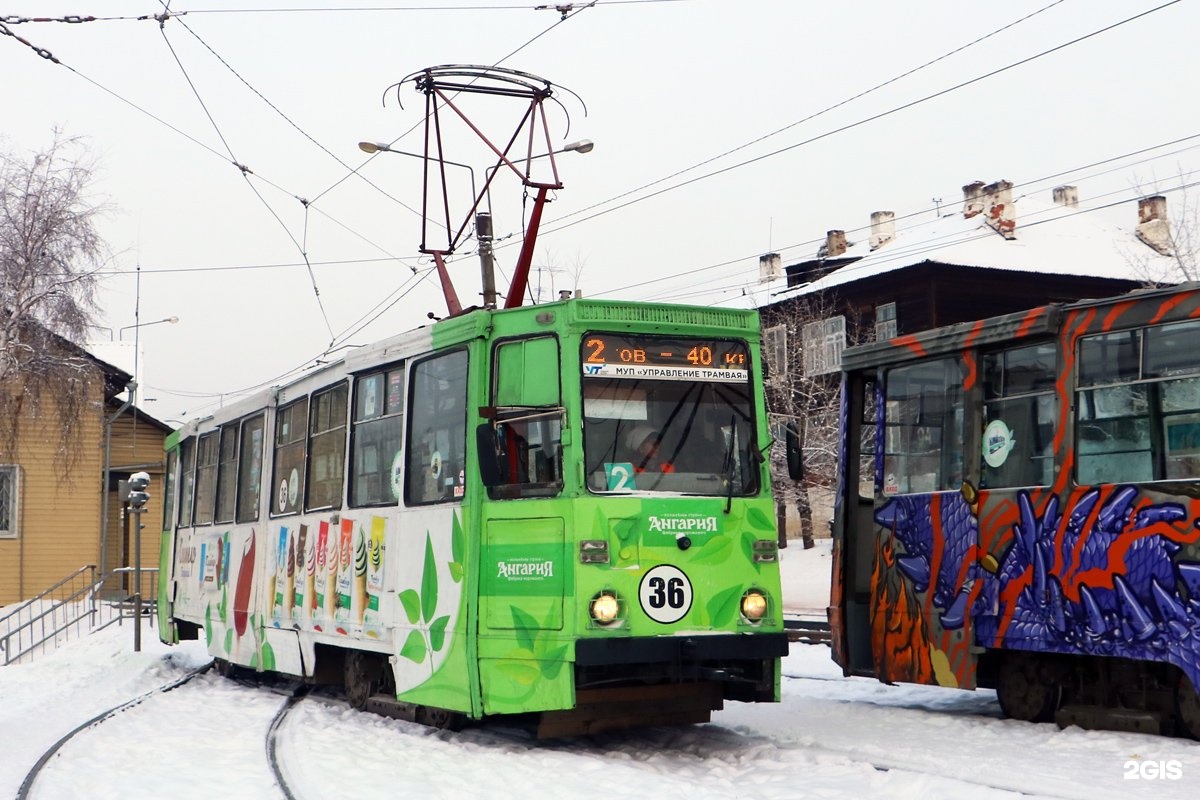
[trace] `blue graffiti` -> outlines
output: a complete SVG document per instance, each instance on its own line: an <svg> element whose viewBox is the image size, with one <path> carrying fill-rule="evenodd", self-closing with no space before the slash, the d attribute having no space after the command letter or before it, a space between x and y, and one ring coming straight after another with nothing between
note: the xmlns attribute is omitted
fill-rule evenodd
<svg viewBox="0 0 1200 800"><path fill-rule="evenodd" d="M994 576L987 576L972 613L977 642L987 647L1006 646L1034 651L1111 656L1171 663L1183 669L1195 684L1200 686L1200 563L1176 559L1183 545L1164 534L1169 530L1178 538L1195 538L1194 526L1186 526L1187 510L1179 503L1164 502L1134 511L1138 489L1122 485L1097 509L1102 493L1096 489L1086 492L1070 510L1064 524L1057 497L1051 497L1039 517L1026 491L1018 493L1018 522L1014 525L1013 538Z"/></svg>

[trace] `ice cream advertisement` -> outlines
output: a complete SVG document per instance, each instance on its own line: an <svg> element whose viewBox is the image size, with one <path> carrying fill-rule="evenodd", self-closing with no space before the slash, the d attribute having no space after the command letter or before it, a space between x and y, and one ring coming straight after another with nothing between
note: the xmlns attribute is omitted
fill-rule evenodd
<svg viewBox="0 0 1200 800"><path fill-rule="evenodd" d="M274 626L280 627L289 620L294 590L294 542L288 528L281 525L278 537L278 546L275 554L273 575L269 582L267 597L273 598L271 616Z"/></svg>
<svg viewBox="0 0 1200 800"><path fill-rule="evenodd" d="M336 591L335 629L339 633L348 634L355 589L354 570L354 524L352 520L342 519L338 548Z"/></svg>
<svg viewBox="0 0 1200 800"><path fill-rule="evenodd" d="M308 534L308 525L300 525L300 533L296 535L296 596L291 619L301 622L312 622L312 608L317 592L314 580L313 571L317 569L317 557L313 550L313 537Z"/></svg>
<svg viewBox="0 0 1200 800"><path fill-rule="evenodd" d="M294 574L294 590L291 617L294 621L305 622L309 619L308 609L310 604L309 599L312 595L312 578L311 573L306 573L307 558L306 553L306 547L310 547L307 524L300 524L294 541L294 557L289 568L289 575Z"/></svg>
<svg viewBox="0 0 1200 800"><path fill-rule="evenodd" d="M370 521L370 537L365 543L365 594L360 613L365 635L376 638L382 635L382 620L380 614L380 600L383 590L384 541L386 526L386 518L373 516Z"/></svg>
<svg viewBox="0 0 1200 800"><path fill-rule="evenodd" d="M315 564L314 578L315 588L313 619L314 629L318 631L329 630L332 626L328 623L332 618L331 611L333 594L332 585L335 578L331 578L329 555L329 522L322 521L318 525L318 531L313 553ZM333 575L336 576L336 560L334 563ZM336 545L333 550L336 554Z"/></svg>

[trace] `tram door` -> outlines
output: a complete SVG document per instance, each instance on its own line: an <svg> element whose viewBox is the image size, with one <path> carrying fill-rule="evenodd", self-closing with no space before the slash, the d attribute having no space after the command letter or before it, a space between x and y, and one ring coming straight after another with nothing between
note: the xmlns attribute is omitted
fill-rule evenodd
<svg viewBox="0 0 1200 800"><path fill-rule="evenodd" d="M479 667L484 713L508 713L563 708L571 702L573 685L570 669L563 669L567 654L565 597L569 595L570 565L567 537L566 506L560 498L563 486L563 418L559 341L552 335L502 339L494 344L488 397L495 423L495 479L487 481L488 497L481 526L479 638Z"/></svg>
<svg viewBox="0 0 1200 800"><path fill-rule="evenodd" d="M853 373L848 375L843 390L846 394L842 427L846 447L841 489L842 499L835 522L836 547L840 547L840 557L836 559L830 619L834 637L840 640L841 664L847 674L874 676L871 646L871 580L877 540L873 516L876 476L876 382L870 373Z"/></svg>

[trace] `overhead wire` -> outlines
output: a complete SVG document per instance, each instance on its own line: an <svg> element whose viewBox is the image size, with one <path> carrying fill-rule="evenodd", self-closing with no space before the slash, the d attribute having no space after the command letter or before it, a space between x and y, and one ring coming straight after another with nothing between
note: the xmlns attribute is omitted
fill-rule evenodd
<svg viewBox="0 0 1200 800"><path fill-rule="evenodd" d="M888 251L881 256L874 254L870 264L851 263L839 268L835 273L842 276L861 271L873 270L891 262L910 261L921 255L980 240L993 238L999 235L992 229L982 225L968 232L960 231L949 233L938 239L922 241L907 247L901 246ZM1143 195L1137 194L1126 194L1118 199L1078 210L1068 211L1061 206L1045 209L1032 215L1032 219L1021 221L1018 230L1025 230L1108 209L1132 202ZM746 281L754 277L747 273L728 284L705 290L690 290L666 294L659 292L653 296L659 300L678 300L691 297L710 297L713 292L731 293L745 288ZM1162 193L1185 191L1200 186L1200 181L1194 181L1158 190ZM776 297L803 294L798 286L785 288L771 294ZM1127 190L1117 190L1096 196L1101 198L1123 193ZM1048 213L1055 215L1042 219L1035 218Z"/></svg>
<svg viewBox="0 0 1200 800"><path fill-rule="evenodd" d="M331 338L331 343L335 337L332 326L320 295L320 291L305 248L295 237L287 225L249 179L249 168L239 162L220 128L176 51L165 31L165 18L160 23L160 30L163 40L204 112L226 149L233 164L238 167L248 186L276 220L301 254L305 262L318 306Z"/></svg>
<svg viewBox="0 0 1200 800"><path fill-rule="evenodd" d="M1029 189L1048 182L1132 157L1144 155L1160 149L1200 138L1200 132L1099 160L1014 184L1014 189ZM609 296L615 293L680 279L695 278L698 274L759 258L760 252L747 255L650 279L611 290L594 292L593 296L600 297ZM1116 170L1170 156L1199 145L1190 147L1134 162L1115 168L1077 178L1077 182L1090 179ZM803 247L814 247L826 240L823 236L776 248L776 253ZM936 210L931 205L894 217L895 222L923 217ZM860 233L870 229L870 224L853 228L844 228L847 234ZM899 229L901 233L916 226ZM1108 196L1116 192L1110 192L1096 197Z"/></svg>
<svg viewBox="0 0 1200 800"><path fill-rule="evenodd" d="M1159 5L1032 55L921 97L826 131L797 142L734 164L699 175L605 209L573 221L543 230L541 235L548 235L678 189L718 176L814 143L917 106L1029 63L1127 24L1177 4L1183 0L1169 0ZM557 220L548 224L554 226Z"/></svg>
<svg viewBox="0 0 1200 800"><path fill-rule="evenodd" d="M985 41L1060 4L1066 0L1055 0L1053 2L919 65L793 122L735 147L650 182L564 215L552 221L553 223L570 218L675 178L752 146L815 119L913 75Z"/></svg>

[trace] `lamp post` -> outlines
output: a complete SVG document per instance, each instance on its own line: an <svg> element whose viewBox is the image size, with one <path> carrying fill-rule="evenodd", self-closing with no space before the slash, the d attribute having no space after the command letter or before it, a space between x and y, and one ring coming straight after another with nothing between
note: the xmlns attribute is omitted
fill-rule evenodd
<svg viewBox="0 0 1200 800"><path fill-rule="evenodd" d="M179 316L171 316L166 318L149 322L139 323L132 325L119 328L118 337L123 340L123 335L124 331L164 323L174 324L179 322ZM110 335L111 337L111 328L110 330Z"/></svg>
<svg viewBox="0 0 1200 800"><path fill-rule="evenodd" d="M364 152L370 154L374 154L380 152L385 152L407 156L425 160L426 156L417 153L413 153L394 149L385 143L378 142L360 141L358 144L359 149ZM448 164L465 168L469 171L473 197L477 197L475 190L475 181L473 168L469 165L462 163L441 159L442 162Z"/></svg>
<svg viewBox="0 0 1200 800"><path fill-rule="evenodd" d="M542 205L545 198L545 186L539 189L538 197L514 275L506 307L511 307L515 299L518 306L527 286L529 264L532 258L533 246L540 221ZM486 240L480 236L480 253L485 291L485 306L495 308L497 304L497 296L495 292L491 240L491 221L489 212L486 227L489 234ZM528 163L533 160L567 152L589 153L594 149L594 141L586 139L569 143L558 149L529 157L526 161L526 171L522 179L528 182ZM515 171L516 169L511 163L505 160L485 170L485 190L489 195L489 210L490 208L490 186L494 171L501 166L506 164ZM492 290L489 296L488 287Z"/></svg>

